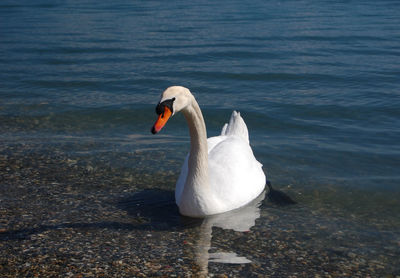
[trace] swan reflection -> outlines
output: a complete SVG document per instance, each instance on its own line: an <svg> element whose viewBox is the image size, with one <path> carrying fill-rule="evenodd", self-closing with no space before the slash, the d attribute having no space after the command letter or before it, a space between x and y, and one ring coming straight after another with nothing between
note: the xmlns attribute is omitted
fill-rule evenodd
<svg viewBox="0 0 400 278"><path fill-rule="evenodd" d="M212 228L215 227L221 228L227 230L233 230L239 232L248 232L255 224L256 219L260 217L260 208L262 201L265 197L265 191L260 196L244 207L218 215L210 216L204 219L199 228L199 238L195 245L194 253L196 262L200 270L200 274L208 275L208 266L209 262L218 263L223 263L238 264L251 263L251 260L243 256L240 256L233 252L209 252L212 247L211 245L212 239Z"/></svg>

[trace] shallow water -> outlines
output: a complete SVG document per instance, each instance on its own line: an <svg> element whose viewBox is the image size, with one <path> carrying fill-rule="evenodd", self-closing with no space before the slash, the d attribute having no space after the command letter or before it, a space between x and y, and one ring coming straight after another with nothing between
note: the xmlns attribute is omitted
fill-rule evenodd
<svg viewBox="0 0 400 278"><path fill-rule="evenodd" d="M360 207L349 213L349 209L332 199L341 199L341 192L328 192L330 197L320 197L321 191L309 193L305 190L296 195L291 187L284 190L300 203L290 206L276 206L263 196L254 204L242 209L203 220L189 219L179 215L173 199L173 189L171 185L177 177L176 171L161 167L162 162L154 156L177 166L179 162L168 158L169 151L154 150L150 156L147 151L126 153L113 150L111 145L101 147L95 143L85 144L74 144L75 154L70 154L71 143L62 142L47 146L45 151L36 143L14 144L1 151L0 163L3 180L1 190L2 201L1 214L0 246L2 251L1 272L6 276L37 275L88 276L156 276L225 275L236 277L256 277L264 275L272 277L299 276L372 276L397 275L399 262L399 246L398 219L390 216L377 219L382 213L370 211L367 205L358 200ZM105 150L94 155L86 151L94 146ZM343 204L353 201L348 195ZM149 171L150 164L158 170ZM128 167L132 162L136 168Z"/></svg>
<svg viewBox="0 0 400 278"><path fill-rule="evenodd" d="M140 2L23 2L3 1L0 5L0 133L1 212L0 223L2 259L0 271L3 275L40 273L32 266L38 263L54 273L85 273L113 275L187 275L191 273L254 277L261 274L276 277L322 275L331 276L399 275L399 229L400 101L399 60L400 30L399 5L394 1L370 2L264 1L219 3L204 1L194 4L152 1ZM233 109L240 110L249 128L252 147L272 183L297 201L295 206L277 207L265 200L253 227L245 233L214 226L210 243L204 244L206 224L183 226L170 197L189 144L187 128L183 116L177 115L157 137L149 133L156 116L154 110L160 94L166 87L176 84L187 86L194 92L203 111L209 136L217 135ZM147 215L131 209L137 205L160 199L160 192L165 193L166 211L147 208ZM222 258L243 261L238 265L222 264ZM150 190L144 199L137 199L144 190ZM199 250L207 255L197 260Z"/></svg>

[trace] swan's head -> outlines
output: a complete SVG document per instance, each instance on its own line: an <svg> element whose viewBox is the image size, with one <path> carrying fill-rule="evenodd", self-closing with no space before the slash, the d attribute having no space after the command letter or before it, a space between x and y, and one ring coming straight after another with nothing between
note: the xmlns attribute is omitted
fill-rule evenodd
<svg viewBox="0 0 400 278"><path fill-rule="evenodd" d="M161 98L159 102L156 107L156 113L159 115L157 120L150 131L154 134L158 133L164 126L170 117L189 106L192 102L193 96L187 88L180 86L173 86L168 88L162 93Z"/></svg>

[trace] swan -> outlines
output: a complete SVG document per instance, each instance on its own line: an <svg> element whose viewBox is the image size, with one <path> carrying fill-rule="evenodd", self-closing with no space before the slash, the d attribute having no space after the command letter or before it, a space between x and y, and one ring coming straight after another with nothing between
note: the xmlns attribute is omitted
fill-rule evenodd
<svg viewBox="0 0 400 278"><path fill-rule="evenodd" d="M151 130L153 134L158 133L165 125L170 117L179 112L183 113L189 127L190 137L190 151L183 164L180 175L176 183L175 200L181 214L185 216L200 218L233 210L246 205L256 198L264 191L266 180L261 163L257 161L249 144L249 137L247 127L239 112L233 111L229 123L224 125L220 136L211 137L207 139L206 127L200 107L189 89L181 86L173 86L168 88L163 92L156 108L157 119Z"/></svg>

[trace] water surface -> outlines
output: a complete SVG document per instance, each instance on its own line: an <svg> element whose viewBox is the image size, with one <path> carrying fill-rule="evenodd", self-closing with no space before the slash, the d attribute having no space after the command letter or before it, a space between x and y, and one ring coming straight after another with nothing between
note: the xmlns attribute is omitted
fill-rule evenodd
<svg viewBox="0 0 400 278"><path fill-rule="evenodd" d="M306 1L200 2L192 4L175 1L119 1L111 3L103 1L34 1L3 1L0 6L0 145L2 254L14 255L2 261L4 273L35 273L35 269L23 264L43 262L42 255L51 254L57 259L55 273L95 273L95 257L109 267L101 270L108 275L186 273L196 270L196 240L201 234L201 226L176 228L176 210L168 211L168 222L158 226L157 209L147 218L119 205L122 198L134 203L136 194L148 189L172 192L184 157L189 147L188 131L183 116L177 115L157 137L149 133L156 116L154 110L161 92L170 85L182 85L191 89L203 110L209 136L217 135L233 109L239 110L248 126L253 150L272 183L298 201L298 205L284 208L276 207L266 201L260 208L260 216L248 233L214 227L209 253L233 253L252 262L235 265L217 263L218 259L208 265L208 273L241 276L268 274L273 277L314 274L339 276L350 275L399 275L399 236L400 96L400 57L399 5L396 1L330 2ZM54 242L72 238L75 245L67 250L53 247ZM68 268L75 260L83 261L72 270ZM98 251L108 244L113 253ZM89 249L94 256L82 257ZM22 255L30 248L31 256Z"/></svg>

